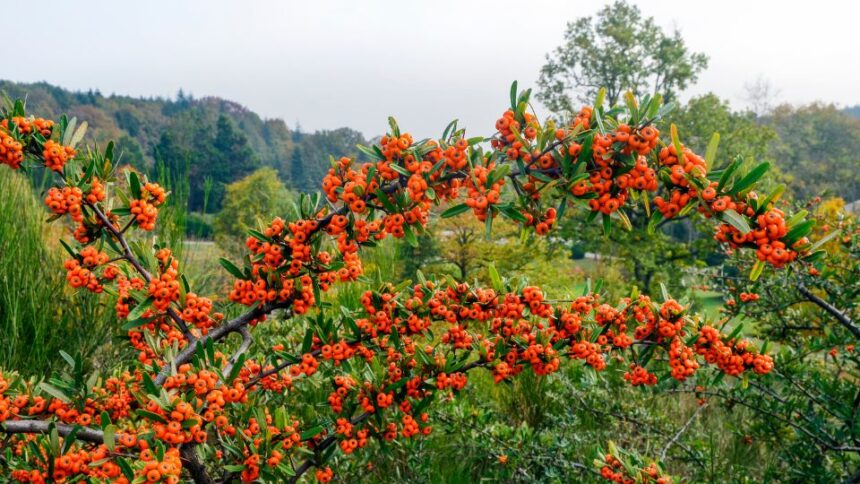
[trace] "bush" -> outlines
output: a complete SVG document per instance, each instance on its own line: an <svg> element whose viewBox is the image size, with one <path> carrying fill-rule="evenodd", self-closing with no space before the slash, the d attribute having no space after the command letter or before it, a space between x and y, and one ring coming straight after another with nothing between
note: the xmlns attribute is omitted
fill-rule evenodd
<svg viewBox="0 0 860 484"><path fill-rule="evenodd" d="M390 260L375 259L376 274L367 274L365 252L393 237L414 245L427 229L431 207L444 205L443 219L470 212L491 236L495 219L508 218L525 237L549 235L563 214L599 219L604 231L632 229L624 208L654 199L650 226L681 214L700 214L717 228L716 240L743 254L756 253L750 276L756 280L767 268L799 265L822 255L806 237L815 225L802 214L788 217L773 205L776 195L758 197L753 191L769 165L744 169L739 161L709 176L711 161L683 147L674 128L663 149L654 123L665 113L658 98L633 99L607 110L601 96L560 128L527 112L530 91L518 92L514 83L510 106L497 121L489 147L450 124L440 140L415 141L391 119L389 133L362 152L375 161L336 160L322 182L323 194L301 195L286 220L278 217L258 226L250 207L282 213L283 190L272 173L258 172L230 188L217 224L223 234L245 230L244 257L218 260L234 281L223 302L197 293L171 249L153 237L167 200L167 189L127 169L120 188L112 148L75 150L84 130L65 118L56 123L26 116L22 101L8 107L0 124L0 161L14 169L42 164L58 174L44 201L55 217L74 222L73 240L64 241L66 279L71 287L109 296L136 358L124 357L102 377L85 375L82 359L60 353L69 367L49 377L26 381L10 370L0 374L0 431L11 435L3 444L24 450L4 453L13 480L109 479L120 482L177 482L182 476L205 483L215 471L225 481L295 481L314 468L317 481L330 482L335 467L369 445L386 453L391 441L409 442L434 433L433 403L451 401L481 377L501 392L516 389L498 401L501 408L520 409L524 435L553 425L553 406L529 400L535 394L549 395L563 362L577 361L594 384L610 388L621 383L663 390L752 381L771 373L773 361L763 348L740 337L741 328L715 327L664 291L658 299L638 292L614 300L604 295L618 290L588 283L579 296L558 301L520 277L505 277L489 264L485 286L447 278L429 279L415 269L416 281L396 281ZM606 450L591 447L599 459L587 469L611 480L671 481L661 465L608 443ZM599 381L595 373L606 370L615 376ZM708 363L716 372L696 371Z"/></svg>

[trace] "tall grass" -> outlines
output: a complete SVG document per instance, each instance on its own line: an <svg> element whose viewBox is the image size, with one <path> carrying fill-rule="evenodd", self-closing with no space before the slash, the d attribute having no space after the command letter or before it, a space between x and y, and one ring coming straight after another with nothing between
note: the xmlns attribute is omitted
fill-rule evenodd
<svg viewBox="0 0 860 484"><path fill-rule="evenodd" d="M66 284L62 263L65 254L55 241L61 234L59 221L49 228L45 223L47 213L38 200L28 180L20 174L4 168L0 170L0 368L15 369L24 374L43 374L56 367L59 350L88 357L102 344L109 340L112 328L116 327L113 309L93 294L72 292Z"/></svg>

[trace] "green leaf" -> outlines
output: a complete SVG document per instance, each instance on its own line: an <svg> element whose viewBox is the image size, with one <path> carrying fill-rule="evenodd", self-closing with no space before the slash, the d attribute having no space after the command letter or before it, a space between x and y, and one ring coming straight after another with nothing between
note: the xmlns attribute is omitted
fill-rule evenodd
<svg viewBox="0 0 860 484"><path fill-rule="evenodd" d="M634 94L629 90L624 94L624 99L630 114L630 124L634 126L638 125L639 121L639 111L637 103Z"/></svg>
<svg viewBox="0 0 860 484"><path fill-rule="evenodd" d="M494 263L490 263L488 267L488 272L492 285L496 292L500 294L504 292L504 287L501 278L497 269L496 268Z"/></svg>
<svg viewBox="0 0 860 484"><path fill-rule="evenodd" d="M72 249L63 239L59 239L60 242L64 249L68 252L71 257L76 258L77 258L77 254Z"/></svg>
<svg viewBox="0 0 860 484"><path fill-rule="evenodd" d="M167 420L162 416L158 414L145 410L139 409L135 411L139 416L145 419L154 421L167 424Z"/></svg>
<svg viewBox="0 0 860 484"><path fill-rule="evenodd" d="M244 280L246 278L243 272L229 260L223 257L219 258L219 263L232 275L238 279Z"/></svg>
<svg viewBox="0 0 860 484"><path fill-rule="evenodd" d="M655 117L660 110L662 103L662 97L660 94L656 94L652 99L650 99L647 105L645 114L645 118L649 120Z"/></svg>
<svg viewBox="0 0 860 484"><path fill-rule="evenodd" d="M376 193L375 191L377 200L381 203L385 209L391 213L398 212L397 207L394 206L389 198L381 189L377 188Z"/></svg>
<svg viewBox="0 0 860 484"><path fill-rule="evenodd" d="M121 329L126 332L138 327L143 326L151 322L154 318L140 318L133 320L127 320L127 322L122 325Z"/></svg>
<svg viewBox="0 0 860 484"><path fill-rule="evenodd" d="M134 472L129 464L125 458L118 458L114 460L120 468L122 472L124 477L130 482L134 482Z"/></svg>
<svg viewBox="0 0 860 484"><path fill-rule="evenodd" d="M779 184L765 199L761 201L759 205L758 212L762 212L768 209L769 205L776 202L781 197L785 190L786 186L783 184Z"/></svg>
<svg viewBox="0 0 860 484"><path fill-rule="evenodd" d="M811 252L807 255L803 256L803 260L810 262L813 262L822 259L825 255L826 257L826 251L824 250L817 250L813 252Z"/></svg>
<svg viewBox="0 0 860 484"><path fill-rule="evenodd" d="M154 297L150 296L143 301L137 304L134 309L133 308L127 317L127 321L136 321L141 318L142 314L151 306L154 301Z"/></svg>
<svg viewBox="0 0 860 484"><path fill-rule="evenodd" d="M801 210L790 217L786 222L786 226L790 228L803 221L810 213L806 210Z"/></svg>
<svg viewBox="0 0 860 484"><path fill-rule="evenodd" d="M400 138L400 130L398 125L394 117L389 116L388 118L388 122L391 129L391 133L396 137Z"/></svg>
<svg viewBox="0 0 860 484"><path fill-rule="evenodd" d="M41 390L59 400L65 403L69 403L70 401L69 397L60 389L46 382L41 382L38 386Z"/></svg>
<svg viewBox="0 0 860 484"><path fill-rule="evenodd" d="M731 178L734 173L743 162L743 158L741 156L737 156L724 170L722 175L719 180L717 188L717 192L721 190Z"/></svg>
<svg viewBox="0 0 860 484"><path fill-rule="evenodd" d="M727 338L727 340L732 340L736 338L740 335L742 331L744 326L742 322L731 332Z"/></svg>
<svg viewBox="0 0 860 484"><path fill-rule="evenodd" d="M66 352L60 349L59 353L62 358L66 361L69 366L73 369L76 367L76 362L74 358L69 354Z"/></svg>
<svg viewBox="0 0 860 484"><path fill-rule="evenodd" d="M765 261L757 260L753 266L750 273L749 279L752 281L756 281L762 273L765 267Z"/></svg>
<svg viewBox="0 0 860 484"><path fill-rule="evenodd" d="M713 164L719 144L720 140L720 133L714 133L710 141L706 150L705 157L706 168L710 169Z"/></svg>
<svg viewBox="0 0 860 484"><path fill-rule="evenodd" d="M62 141L61 139L62 144L67 146L71 144L72 138L77 125L77 120L74 116L64 128L62 132L63 132Z"/></svg>
<svg viewBox="0 0 860 484"><path fill-rule="evenodd" d="M511 164L504 164L499 166L492 171L487 178L486 187L489 188L499 180L511 173Z"/></svg>
<svg viewBox="0 0 860 484"><path fill-rule="evenodd" d="M129 175L128 179L130 191L134 199L140 199L142 195L140 181L137 173L133 171L128 171Z"/></svg>
<svg viewBox="0 0 860 484"><path fill-rule="evenodd" d="M747 222L745 218L732 209L728 209L721 213L723 220L733 226L743 234L749 233L751 229Z"/></svg>
<svg viewBox="0 0 860 484"><path fill-rule="evenodd" d="M87 122L82 122L80 126L77 129L72 136L68 145L73 148L82 140L86 133L88 125Z"/></svg>
<svg viewBox="0 0 860 484"><path fill-rule="evenodd" d="M452 206L447 209L441 214L441 218L449 218L461 214L470 210L470 208L464 203Z"/></svg>
<svg viewBox="0 0 860 484"><path fill-rule="evenodd" d="M115 447L115 435L117 429L115 425L109 425L103 429L103 442L109 451L113 451Z"/></svg>
<svg viewBox="0 0 860 484"><path fill-rule="evenodd" d="M610 235L611 231L612 224L611 223L611 218L608 214L603 214L602 221L604 236L607 237Z"/></svg>
<svg viewBox="0 0 860 484"><path fill-rule="evenodd" d="M410 246L416 249L419 245L417 238L412 228L409 224L403 224L404 234L404 238Z"/></svg>
<svg viewBox="0 0 860 484"><path fill-rule="evenodd" d="M385 157L379 152L371 148L367 147L363 145L357 144L356 146L358 150L367 155L372 159L385 160Z"/></svg>
<svg viewBox="0 0 860 484"><path fill-rule="evenodd" d="M301 433L301 438L303 441L311 438L317 435L323 431L325 427L324 425L317 425L310 428Z"/></svg>
<svg viewBox="0 0 860 484"><path fill-rule="evenodd" d="M242 353L237 359L226 379L226 383L229 385L234 381L239 374L243 367L246 359L247 358L246 353Z"/></svg>
<svg viewBox="0 0 860 484"><path fill-rule="evenodd" d="M458 121L459 120L455 119L449 123L443 132L442 139L443 140L448 140L449 136L455 132Z"/></svg>
<svg viewBox="0 0 860 484"><path fill-rule="evenodd" d="M770 166L769 162L764 162L758 165L740 180L733 184L732 188L729 193L733 194L741 192L755 184L768 170Z"/></svg>
<svg viewBox="0 0 860 484"><path fill-rule="evenodd" d="M510 95L511 109L515 111L517 107L517 81L513 81L513 82L510 89Z"/></svg>
<svg viewBox="0 0 860 484"><path fill-rule="evenodd" d="M307 353L310 349L312 345L313 341L313 329L308 327L305 334L302 345L302 353Z"/></svg>
<svg viewBox="0 0 860 484"><path fill-rule="evenodd" d="M83 428L79 425L75 425L72 429L66 436L64 439L63 445L60 454L63 455L69 451L76 440L76 434Z"/></svg>
<svg viewBox="0 0 860 484"><path fill-rule="evenodd" d="M661 212L655 210L649 219L646 231L648 235L653 235L656 231L657 226L664 218Z"/></svg>
<svg viewBox="0 0 860 484"><path fill-rule="evenodd" d="M683 156L681 143L678 134L677 126L673 122L670 126L671 138L672 143L675 148L678 159L681 160Z"/></svg>
<svg viewBox="0 0 860 484"><path fill-rule="evenodd" d="M411 172L404 167L393 162L389 164L389 168L390 168L401 175L408 177L412 177L412 172Z"/></svg>
<svg viewBox="0 0 860 484"><path fill-rule="evenodd" d="M839 235L840 231L836 230L829 233L817 241L812 244L807 250L811 253L813 253L838 235Z"/></svg>
<svg viewBox="0 0 860 484"><path fill-rule="evenodd" d="M501 214L519 223L526 223L528 220L520 211L510 205L502 205L497 207Z"/></svg>
<svg viewBox="0 0 860 484"><path fill-rule="evenodd" d="M796 241L809 234L812 230L815 224L815 220L807 220L792 227L785 236L783 240L789 246L793 245Z"/></svg>
<svg viewBox="0 0 860 484"><path fill-rule="evenodd" d="M671 298L667 288L666 288L665 284L661 282L660 287L663 299L663 302L669 301Z"/></svg>
<svg viewBox="0 0 860 484"><path fill-rule="evenodd" d="M598 92L595 101L594 106L594 110L592 111L597 112L598 108L602 107L605 101L606 93L606 89L603 87L601 87Z"/></svg>

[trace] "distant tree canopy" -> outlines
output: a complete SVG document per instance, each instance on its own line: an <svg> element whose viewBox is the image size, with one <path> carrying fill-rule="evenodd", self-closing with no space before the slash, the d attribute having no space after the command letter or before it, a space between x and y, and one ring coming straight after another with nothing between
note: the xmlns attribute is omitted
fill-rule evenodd
<svg viewBox="0 0 860 484"><path fill-rule="evenodd" d="M669 117L669 121L675 124L683 137L684 143L693 149L704 153L714 133L719 133L720 139L715 160L718 165L723 165L740 155L747 159L762 161L768 157L769 147L777 138L776 132L770 127L762 125L752 112L744 112L732 111L728 102L711 93L691 98L686 104L678 107ZM668 121L663 129L668 131Z"/></svg>
<svg viewBox="0 0 860 484"><path fill-rule="evenodd" d="M276 170L266 167L257 170L241 179L226 186L226 197L222 208L216 217L214 227L217 234L216 241L225 248L232 249L241 248L243 237L249 229L257 229L266 221L270 221L273 217L284 216L289 213L293 197L279 178ZM237 247L230 247L229 243L235 243Z"/></svg>
<svg viewBox="0 0 860 484"><path fill-rule="evenodd" d="M848 201L860 200L860 119L851 116L833 105L813 104L807 106L797 107L783 105L776 108L763 121L775 130L778 135L772 146L773 155L782 171L790 177L789 188L797 198L804 199L825 195L841 197Z"/></svg>
<svg viewBox="0 0 860 484"><path fill-rule="evenodd" d="M189 202L189 209L193 211L201 211L205 204L211 207L221 207L225 184L247 174L260 164L257 154L250 148L247 137L236 129L231 120L220 114L214 128L192 121L190 125L196 127L187 138L180 134L165 131L155 149L156 160L164 163L170 174L180 179L187 177L190 185ZM214 181L211 193L207 193L205 185L208 178ZM205 200L207 196L212 198Z"/></svg>
<svg viewBox="0 0 860 484"><path fill-rule="evenodd" d="M599 10L596 19L584 17L569 23L566 30L564 43L546 57L547 61L540 72L538 98L552 111L557 114L573 111L575 99L590 104L601 87L605 87L609 104L615 105L628 89L637 95L660 92L667 101L696 80L698 75L707 65L707 55L690 52L677 30L667 35L651 17L644 18L638 7L620 0Z"/></svg>
<svg viewBox="0 0 860 484"><path fill-rule="evenodd" d="M291 131L281 119L265 120L236 103L213 97L198 98L181 91L174 100L161 98L139 99L117 95L105 96L98 91L73 92L45 83L25 84L0 80L0 91L12 97L27 98L30 109L52 115L66 112L90 123L89 137L103 145L110 139L116 140L118 153L122 153L121 161L153 175L170 176L172 186L189 186L188 202L190 210L201 211L206 204L207 212L214 213L220 210L225 187L260 167L272 167L279 177L293 189L304 191L316 190L330 164L328 155L353 156L358 154L355 144L367 144L360 132L346 128L317 132Z"/></svg>

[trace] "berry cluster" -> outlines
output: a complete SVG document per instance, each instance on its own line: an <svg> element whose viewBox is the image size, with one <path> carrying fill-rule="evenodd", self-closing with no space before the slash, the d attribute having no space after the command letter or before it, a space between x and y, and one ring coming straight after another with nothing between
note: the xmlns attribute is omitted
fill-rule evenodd
<svg viewBox="0 0 860 484"><path fill-rule="evenodd" d="M47 140L44 145L44 150L43 154L45 166L55 172L62 172L64 165L76 155L76 151L69 146L64 146L52 140Z"/></svg>

